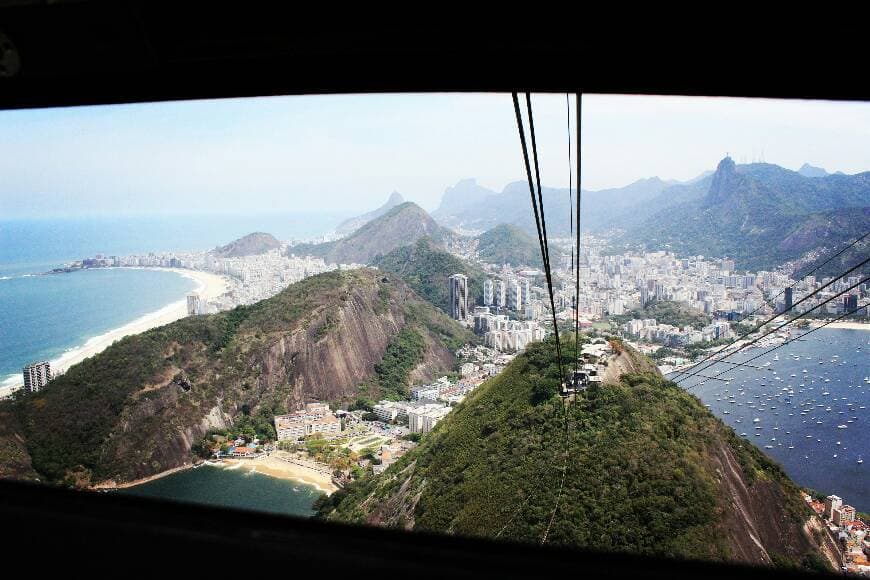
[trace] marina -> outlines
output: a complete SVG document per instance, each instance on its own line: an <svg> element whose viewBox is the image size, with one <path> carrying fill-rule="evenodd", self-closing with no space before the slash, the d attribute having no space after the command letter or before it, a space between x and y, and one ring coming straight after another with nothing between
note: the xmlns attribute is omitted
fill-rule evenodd
<svg viewBox="0 0 870 580"><path fill-rule="evenodd" d="M870 475L862 458L870 453L870 416L866 413L870 398L870 382L867 371L870 366L866 353L870 350L870 333L861 330L822 329L803 339L796 340L777 351L752 362L759 367L717 364L700 372L710 377L727 370L721 377L725 381L711 381L693 377L681 383L699 397L719 417L744 439L750 440L781 465L798 484L821 491L850 497L859 510L870 511ZM735 362L743 362L764 352L765 348L751 348L731 358ZM754 438L740 428L742 422L753 422Z"/></svg>

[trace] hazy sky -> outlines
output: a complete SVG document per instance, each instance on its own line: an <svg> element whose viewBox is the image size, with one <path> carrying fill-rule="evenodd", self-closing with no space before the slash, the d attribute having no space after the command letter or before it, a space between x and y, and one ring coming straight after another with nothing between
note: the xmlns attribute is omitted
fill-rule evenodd
<svg viewBox="0 0 870 580"><path fill-rule="evenodd" d="M469 176L498 192L509 182L525 178L510 94L434 94L278 97L0 112L0 218L108 213L182 213L260 211L368 210L382 203L393 189L430 210L436 207L445 188ZM645 177L686 180L714 167L728 151L738 163L760 158L794 170L806 162L834 171L853 173L870 170L870 103L586 95L583 100L583 187L590 189L620 186ZM566 106L565 95L534 95L533 99L543 182L554 187L568 185Z"/></svg>

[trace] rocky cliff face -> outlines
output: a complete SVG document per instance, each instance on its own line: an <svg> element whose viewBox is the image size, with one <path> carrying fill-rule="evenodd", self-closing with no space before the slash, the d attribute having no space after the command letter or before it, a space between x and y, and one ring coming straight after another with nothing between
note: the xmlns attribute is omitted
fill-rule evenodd
<svg viewBox="0 0 870 580"><path fill-rule="evenodd" d="M152 475L191 461L191 447L210 429L228 427L241 414L270 416L298 408L305 402L353 400L361 383L370 380L390 343L403 328L411 327L422 336L426 345L413 377L428 379L452 370L453 356L443 341L449 336L460 342L467 338L464 330L417 296L396 277L368 270L322 274L295 284L277 296L253 306L211 316L191 317L120 342L53 381L50 388L20 403L19 412L36 470L55 480L67 479L84 485L110 480L120 483Z"/></svg>

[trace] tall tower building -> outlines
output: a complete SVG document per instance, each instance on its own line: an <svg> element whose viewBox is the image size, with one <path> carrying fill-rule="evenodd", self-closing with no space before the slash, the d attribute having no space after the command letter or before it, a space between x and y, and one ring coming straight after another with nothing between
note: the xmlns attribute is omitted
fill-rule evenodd
<svg viewBox="0 0 870 580"><path fill-rule="evenodd" d="M486 279L484 283L483 294L483 302L485 306L492 306L494 302L494 285L492 279Z"/></svg>
<svg viewBox="0 0 870 580"><path fill-rule="evenodd" d="M518 312L522 309L523 301L522 285L519 280L513 280L510 282L509 295L509 307Z"/></svg>
<svg viewBox="0 0 870 580"><path fill-rule="evenodd" d="M788 286L785 290L784 308L784 312L791 311L793 304L793 288Z"/></svg>
<svg viewBox="0 0 870 580"><path fill-rule="evenodd" d="M529 280L525 278L521 278L519 281L522 292L522 301L525 305L531 302L530 288L531 288Z"/></svg>
<svg viewBox="0 0 870 580"><path fill-rule="evenodd" d="M29 364L23 368L24 389L28 392L37 392L47 385L52 378L49 361L42 361Z"/></svg>
<svg viewBox="0 0 870 580"><path fill-rule="evenodd" d="M497 308L504 308L507 306L506 293L506 283L502 280L497 280L495 283L495 295L494 297Z"/></svg>
<svg viewBox="0 0 870 580"><path fill-rule="evenodd" d="M468 314L468 286L467 277L462 274L455 274L449 277L449 287L450 313L453 318L457 320L465 320Z"/></svg>
<svg viewBox="0 0 870 580"><path fill-rule="evenodd" d="M844 297L844 312L850 312L858 309L858 294L850 294Z"/></svg>

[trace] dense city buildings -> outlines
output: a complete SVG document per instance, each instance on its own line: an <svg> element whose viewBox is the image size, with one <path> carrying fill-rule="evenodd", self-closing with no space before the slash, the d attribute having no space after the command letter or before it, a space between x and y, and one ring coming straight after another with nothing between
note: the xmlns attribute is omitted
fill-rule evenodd
<svg viewBox="0 0 870 580"><path fill-rule="evenodd" d="M409 428L412 433L420 433L425 434L430 432L440 420L446 416L452 408L436 403L425 404L410 410L408 414Z"/></svg>
<svg viewBox="0 0 870 580"><path fill-rule="evenodd" d="M69 264L54 271L71 271L84 268L124 267L176 268L202 271L224 276L228 283L228 290L222 295L207 301L194 293L187 296L187 315L210 314L230 309L240 305L249 305L277 294L291 284L320 273L338 269L351 269L359 266L354 264L326 264L323 259L309 256L288 255L286 245L261 254L237 257L223 257L213 252L169 252L122 256L98 256Z"/></svg>
<svg viewBox="0 0 870 580"><path fill-rule="evenodd" d="M52 379L52 375L49 362L45 361L30 363L23 368L23 373L24 387L25 391L32 393L37 392L47 385Z"/></svg>
<svg viewBox="0 0 870 580"><path fill-rule="evenodd" d="M870 577L870 526L864 520L860 519L854 507L843 504L843 500L835 495L827 496L823 502L818 501L808 494L804 493L803 498L813 511L821 518L824 525L820 532L827 532L832 543L839 548L842 561L841 571L851 574Z"/></svg>

